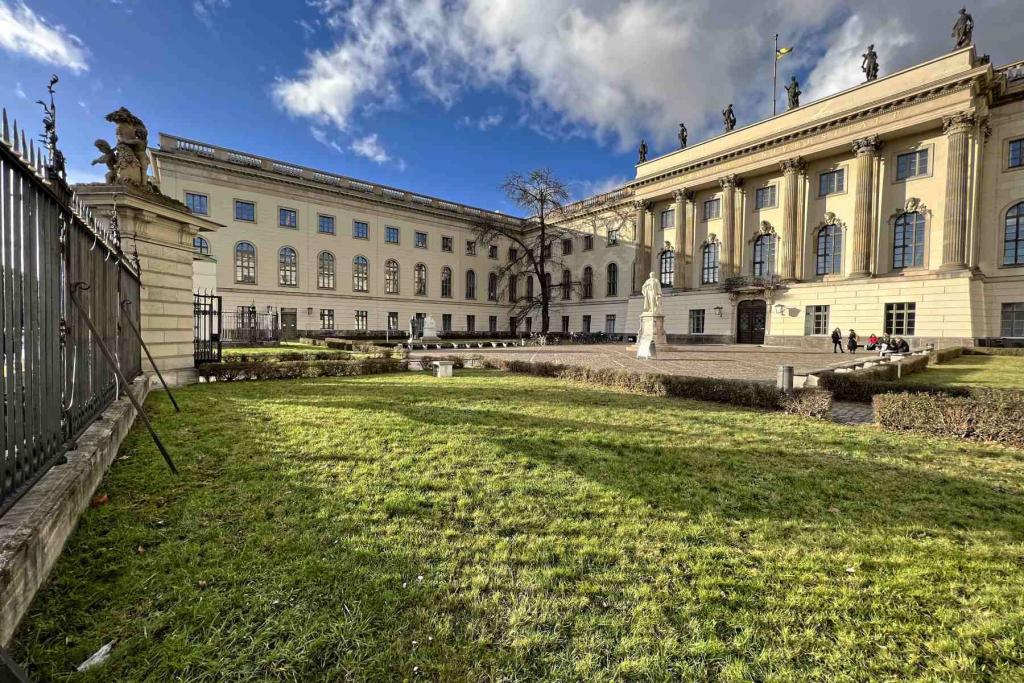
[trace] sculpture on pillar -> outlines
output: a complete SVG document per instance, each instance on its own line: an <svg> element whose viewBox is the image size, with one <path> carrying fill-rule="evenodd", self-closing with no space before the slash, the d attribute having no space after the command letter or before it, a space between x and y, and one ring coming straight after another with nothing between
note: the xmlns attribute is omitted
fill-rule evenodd
<svg viewBox="0 0 1024 683"><path fill-rule="evenodd" d="M654 272L650 272L649 277L644 283L641 289L643 300L643 306L641 314L641 324L637 341L637 358L655 358L657 347L667 348L667 339L664 328L664 315L662 309L662 301L661 284Z"/></svg>
<svg viewBox="0 0 1024 683"><path fill-rule="evenodd" d="M879 66L878 65L877 56L873 44L868 46L867 52L862 55L862 70L865 74L866 78L866 83L877 79Z"/></svg>
<svg viewBox="0 0 1024 683"><path fill-rule="evenodd" d="M956 41L955 48L958 49L972 45L973 39L973 28L974 24L972 16L968 12L964 6L959 10L959 14L953 28L952 35Z"/></svg>
<svg viewBox="0 0 1024 683"><path fill-rule="evenodd" d="M115 144L114 148L105 140L96 140L95 145L101 152L102 156L93 161L92 165L105 164L108 169L105 180L108 184L119 183L155 190L148 180L148 168L149 162L147 154L148 140L148 132L143 122L123 106L105 117L106 120L115 124Z"/></svg>
<svg viewBox="0 0 1024 683"><path fill-rule="evenodd" d="M688 132L685 123L679 123L679 128L678 137L680 145L679 149L683 149L687 146Z"/></svg>
<svg viewBox="0 0 1024 683"><path fill-rule="evenodd" d="M657 316L662 314L662 298L661 285L655 273L651 272L648 279L644 283L641 290L643 298L643 306L642 313Z"/></svg>
<svg viewBox="0 0 1024 683"><path fill-rule="evenodd" d="M784 88L787 92L788 106L789 109L794 109L800 106L799 103L799 98L802 93L797 80L795 76L792 76L790 84Z"/></svg>
<svg viewBox="0 0 1024 683"><path fill-rule="evenodd" d="M731 102L722 112L723 117L724 129L726 133L730 132L735 129L736 122L736 118L733 111L733 105Z"/></svg>
<svg viewBox="0 0 1024 683"><path fill-rule="evenodd" d="M640 144L638 150L638 163L643 163L647 161L648 146L645 140L641 138Z"/></svg>

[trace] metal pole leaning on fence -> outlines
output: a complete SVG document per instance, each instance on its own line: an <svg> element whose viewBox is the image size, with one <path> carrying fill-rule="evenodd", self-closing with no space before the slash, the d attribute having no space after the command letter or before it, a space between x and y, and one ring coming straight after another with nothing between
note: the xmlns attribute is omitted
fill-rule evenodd
<svg viewBox="0 0 1024 683"><path fill-rule="evenodd" d="M140 344L162 384L176 411L180 413L180 409L173 395L155 362L139 330L129 314L127 309L131 302L130 300L126 299L121 302L122 312L124 316Z"/></svg>
<svg viewBox="0 0 1024 683"><path fill-rule="evenodd" d="M129 384L118 367L116 360L104 342L98 330L89 317L85 308L78 299L78 291L90 287L86 282L76 282L71 285L70 296L72 302L78 310L93 335L98 346L110 365L117 378L126 388L125 393L143 420L169 468L174 474L178 472L168 452L160 440L153 426L141 405L128 388Z"/></svg>

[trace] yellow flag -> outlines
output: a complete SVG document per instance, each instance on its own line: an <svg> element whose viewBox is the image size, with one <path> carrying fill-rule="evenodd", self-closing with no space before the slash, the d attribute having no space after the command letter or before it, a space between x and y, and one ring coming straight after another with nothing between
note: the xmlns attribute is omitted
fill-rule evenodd
<svg viewBox="0 0 1024 683"><path fill-rule="evenodd" d="M791 52L795 48L791 47L784 47L778 49L776 53L776 59L779 60L785 55Z"/></svg>

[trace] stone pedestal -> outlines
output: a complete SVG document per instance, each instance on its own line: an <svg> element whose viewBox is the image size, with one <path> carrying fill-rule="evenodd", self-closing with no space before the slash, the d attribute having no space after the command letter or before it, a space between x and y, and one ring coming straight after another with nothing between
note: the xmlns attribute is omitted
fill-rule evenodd
<svg viewBox="0 0 1024 683"><path fill-rule="evenodd" d="M638 354L644 349L650 345L650 342L654 342L656 348L665 349L668 345L664 329L664 315L647 313L641 313L641 327L637 342Z"/></svg>
<svg viewBox="0 0 1024 683"><path fill-rule="evenodd" d="M422 337L421 336L422 341L440 341L440 338L437 333L437 327L436 322L432 317L428 316L423 322Z"/></svg>

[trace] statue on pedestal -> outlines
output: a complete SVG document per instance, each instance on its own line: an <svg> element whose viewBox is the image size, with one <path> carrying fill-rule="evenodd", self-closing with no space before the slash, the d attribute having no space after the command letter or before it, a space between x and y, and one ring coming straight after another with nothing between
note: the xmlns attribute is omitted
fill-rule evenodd
<svg viewBox="0 0 1024 683"><path fill-rule="evenodd" d="M865 74L866 78L866 83L877 79L879 66L878 65L877 56L873 44L868 46L867 52L862 55L862 70Z"/></svg>
<svg viewBox="0 0 1024 683"><path fill-rule="evenodd" d="M651 272L649 277L642 286L641 291L643 299L643 306L641 314L641 325L637 340L637 358L655 358L657 347L665 348L668 344L664 328L664 317L662 309L662 297L661 284L655 273Z"/></svg>
<svg viewBox="0 0 1024 683"><path fill-rule="evenodd" d="M425 341L436 341L440 339L437 333L437 324L435 320L431 315L427 315L422 324L422 339Z"/></svg>
<svg viewBox="0 0 1024 683"><path fill-rule="evenodd" d="M788 109L794 109L800 106L799 102L799 98L802 93L799 87L799 84L795 76L792 76L790 84L784 88L787 93L788 105Z"/></svg>
<svg viewBox="0 0 1024 683"><path fill-rule="evenodd" d="M106 120L115 124L115 144L113 148L106 140L98 139L94 144L103 154L91 164L105 164L108 169L105 179L108 184L125 184L156 191L147 178L149 162L147 153L148 141L148 132L143 122L123 106L105 117Z"/></svg>
<svg viewBox="0 0 1024 683"><path fill-rule="evenodd" d="M646 141L642 138L638 149L638 163L643 163L647 161L648 147Z"/></svg>
<svg viewBox="0 0 1024 683"><path fill-rule="evenodd" d="M968 12L964 6L959 11L958 17L954 25L953 30L951 35L956 39L956 50L971 45L973 41L973 28L974 24L972 16Z"/></svg>
<svg viewBox="0 0 1024 683"><path fill-rule="evenodd" d="M724 128L726 133L731 132L735 127L737 121L733 109L733 104L731 103L722 111Z"/></svg>
<svg viewBox="0 0 1024 683"><path fill-rule="evenodd" d="M661 283L657 278L655 273L651 272L649 277L642 286L641 291L643 298L642 314L662 315L662 302Z"/></svg>
<svg viewBox="0 0 1024 683"><path fill-rule="evenodd" d="M680 145L679 149L684 149L687 145L688 133L687 129L684 123L679 123L679 128L678 137Z"/></svg>

